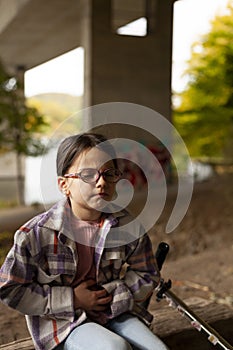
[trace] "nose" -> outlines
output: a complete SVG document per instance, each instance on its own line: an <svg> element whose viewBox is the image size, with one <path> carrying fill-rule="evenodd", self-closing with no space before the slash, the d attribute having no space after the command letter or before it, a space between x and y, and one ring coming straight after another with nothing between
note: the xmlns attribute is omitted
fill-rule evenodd
<svg viewBox="0 0 233 350"><path fill-rule="evenodd" d="M106 184L106 182L103 175L104 174L100 174L99 178L96 182L96 185L97 187L102 186Z"/></svg>

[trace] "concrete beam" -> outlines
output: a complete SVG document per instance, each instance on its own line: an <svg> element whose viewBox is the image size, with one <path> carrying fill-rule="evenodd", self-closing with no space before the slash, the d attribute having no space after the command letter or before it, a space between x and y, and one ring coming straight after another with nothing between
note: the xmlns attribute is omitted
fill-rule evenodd
<svg viewBox="0 0 233 350"><path fill-rule="evenodd" d="M20 10L26 3L30 1L31 0L12 0L10 1L0 0L0 34L5 29L19 12Z"/></svg>
<svg viewBox="0 0 233 350"><path fill-rule="evenodd" d="M92 0L91 22L91 27L87 27L86 31L90 30L89 45L86 41L86 54L90 59L90 63L85 67L86 75L90 78L89 86L86 86L86 95L89 94L89 101L85 105L94 105L99 103L119 101L137 103L152 108L170 119L171 81L172 30L173 16L173 0L167 1L153 0L156 10L152 15L151 22L154 23L153 29L145 37L125 36L119 35L112 29L111 2L103 0Z"/></svg>
<svg viewBox="0 0 233 350"><path fill-rule="evenodd" d="M4 0L0 0L0 57L8 68L14 72L15 67L19 65L29 69L69 51L82 45L83 38L87 35L83 31L83 22L86 16L89 16L89 9L91 9L91 0L48 0L12 0L8 1ZM116 16L116 26L121 26L139 17L142 12L142 6L146 0L117 0L113 1L114 9ZM106 0L106 4L110 3L110 0ZM134 5L132 9L132 1Z"/></svg>
<svg viewBox="0 0 233 350"><path fill-rule="evenodd" d="M0 57L9 69L14 70L16 66L21 65L28 69L38 65L80 46L80 26L82 14L80 7L80 1L74 0L69 0L69 3L65 0L24 0L20 7L14 6L11 17L8 11L2 12L2 16L6 16L5 25L1 27L0 38Z"/></svg>
<svg viewBox="0 0 233 350"><path fill-rule="evenodd" d="M132 9L132 0L117 1L107 0L11 0L12 7L11 12L6 6L4 0L0 0L0 5L3 5L1 15L6 19L0 30L0 56L7 68L15 74L16 69L20 66L27 70L80 46L84 46L85 54L85 81L84 106L113 101L132 102L147 106L159 112L170 119L171 77L172 20L173 16L173 4L175 0L133 0L135 5ZM117 25L127 23L142 14L143 6L149 25L149 30L146 37L121 36L116 33L112 20L112 11L116 11Z"/></svg>

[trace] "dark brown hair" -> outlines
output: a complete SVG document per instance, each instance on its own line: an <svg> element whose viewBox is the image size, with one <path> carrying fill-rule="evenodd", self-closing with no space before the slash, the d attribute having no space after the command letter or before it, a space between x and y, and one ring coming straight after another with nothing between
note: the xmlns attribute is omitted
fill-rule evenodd
<svg viewBox="0 0 233 350"><path fill-rule="evenodd" d="M110 155L113 161L115 167L118 168L115 151L112 145L107 140L102 134L89 133L80 134L71 136L64 139L59 146L57 153L57 162L56 160L57 168L57 176L64 176L67 172L78 155L80 155L84 151L91 148L98 146L101 150ZM102 145L100 144L105 143Z"/></svg>

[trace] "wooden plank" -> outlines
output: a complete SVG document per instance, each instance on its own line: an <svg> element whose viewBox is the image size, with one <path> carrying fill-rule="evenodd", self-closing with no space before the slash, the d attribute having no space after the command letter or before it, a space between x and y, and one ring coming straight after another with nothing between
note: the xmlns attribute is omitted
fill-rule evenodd
<svg viewBox="0 0 233 350"><path fill-rule="evenodd" d="M18 340L17 340L7 344L0 345L0 349L9 350L34 350L34 346L32 341L31 338L26 338Z"/></svg>
<svg viewBox="0 0 233 350"><path fill-rule="evenodd" d="M161 308L154 303L152 303L154 307L150 310L154 316L154 320L152 324L152 331L160 337L167 345L171 350L213 350L213 345L208 340L206 335L202 334L195 329L185 317L176 310L169 306L166 301L162 301ZM233 334L233 308L226 305L214 303L204 299L195 297L184 301L184 302L201 318L214 328L228 343L232 344Z"/></svg>
<svg viewBox="0 0 233 350"><path fill-rule="evenodd" d="M154 316L154 320L152 325L154 332L162 337L166 337L169 333L176 333L180 332L185 329L192 329L192 327L185 317L184 317L176 310L169 306L165 300L164 300L162 305L155 308L151 308L150 311ZM233 318L233 309L226 305L214 303L202 298L196 297L194 298L188 298L185 302L196 314L208 323L214 323L220 320L225 320Z"/></svg>
<svg viewBox="0 0 233 350"><path fill-rule="evenodd" d="M150 312L152 312L154 316L154 320L152 324L152 331L156 334L173 350L204 350L213 349L212 345L203 334L201 334L191 326L189 322L176 310L168 306L165 300L160 303L151 302ZM210 324L229 342L233 337L233 309L226 305L214 303L204 299L195 297L184 301L197 315ZM31 338L24 338L7 344L1 345L0 350L35 350Z"/></svg>

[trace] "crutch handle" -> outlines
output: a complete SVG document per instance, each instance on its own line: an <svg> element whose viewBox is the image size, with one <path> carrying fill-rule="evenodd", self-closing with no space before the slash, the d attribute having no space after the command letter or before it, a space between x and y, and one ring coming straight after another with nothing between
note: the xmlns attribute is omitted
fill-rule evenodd
<svg viewBox="0 0 233 350"><path fill-rule="evenodd" d="M169 251L169 245L167 243L163 242L161 242L158 246L157 250L155 254L155 256L159 270L161 270L164 262Z"/></svg>

